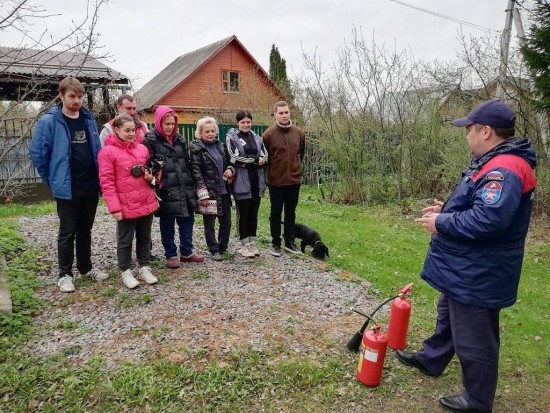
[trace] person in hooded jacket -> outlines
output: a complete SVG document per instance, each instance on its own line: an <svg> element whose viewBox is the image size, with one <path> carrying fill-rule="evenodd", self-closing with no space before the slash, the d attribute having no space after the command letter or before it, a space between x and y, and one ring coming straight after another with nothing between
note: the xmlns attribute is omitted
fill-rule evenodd
<svg viewBox="0 0 550 413"><path fill-rule="evenodd" d="M267 164L268 158L267 151L260 136L251 130L252 122L252 113L243 110L236 114L238 129L233 128L228 131L226 138L226 144L231 163L235 166L235 176L231 188L238 212L238 229L241 246L239 253L246 258L251 258L260 255L256 242L258 215L261 199L264 194L266 186L265 172L263 166Z"/></svg>
<svg viewBox="0 0 550 413"><path fill-rule="evenodd" d="M168 106L159 106L155 113L155 128L147 133L143 142L148 149L152 159L161 159L164 164L159 174L157 185L161 200L159 209L156 213L159 217L162 244L164 248L168 268L175 269L180 267L180 263L199 263L204 261L204 257L193 252L193 240L194 210L197 205L193 177L190 170L190 161L187 143L177 131L178 119L176 112ZM179 245L180 257L175 242L175 227L177 223L179 231Z"/></svg>
<svg viewBox="0 0 550 413"><path fill-rule="evenodd" d="M136 141L134 120L131 116L124 114L116 116L113 123L114 134L106 135L105 144L98 156L100 182L104 199L109 211L117 222L117 251L118 265L122 273L122 281L128 288L132 289L138 286L139 282L133 275L131 268L132 246L134 235L136 239L136 257L140 267L138 277L148 284L153 284L158 281L149 268L150 256L151 230L153 218L153 213L158 207L158 201L150 184L154 179L149 169L145 167L149 157L149 153L146 147Z"/></svg>
<svg viewBox="0 0 550 413"><path fill-rule="evenodd" d="M397 351L396 355L401 362L414 367L431 376L439 376L456 353L461 365L464 390L460 395L440 398L440 405L451 412L491 412L498 380L499 334L499 314L501 309L513 305L516 301L526 238L531 215L536 178L533 172L536 162L536 154L529 140L515 138L515 113L509 106L496 99L481 104L466 117L453 121L454 126L466 127L468 144L473 156L471 166L466 169L459 184L446 203L435 200L433 205L423 209L423 216L415 220L433 235L421 275L431 286L440 292L436 329L433 335L424 341L422 350L415 352Z"/></svg>
<svg viewBox="0 0 550 413"><path fill-rule="evenodd" d="M223 253L227 250L228 246L231 228L231 198L228 184L233 181L235 169L229 165L229 160L223 143L216 138L219 130L215 119L211 117L203 117L197 121L195 135L196 139L190 143L191 170L196 184L197 195L202 208L198 210L203 214L203 221L206 241L213 260L218 261L223 260ZM216 217L219 222L219 232L216 240L215 225Z"/></svg>

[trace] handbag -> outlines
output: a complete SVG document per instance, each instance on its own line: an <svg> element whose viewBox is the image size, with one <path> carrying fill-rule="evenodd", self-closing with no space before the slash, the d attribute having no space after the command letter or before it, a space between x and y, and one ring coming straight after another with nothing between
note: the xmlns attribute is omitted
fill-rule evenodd
<svg viewBox="0 0 550 413"><path fill-rule="evenodd" d="M197 209L200 214L207 215L217 215L217 202L214 198L214 200L209 199L207 205L208 206L203 206L199 201L198 207Z"/></svg>

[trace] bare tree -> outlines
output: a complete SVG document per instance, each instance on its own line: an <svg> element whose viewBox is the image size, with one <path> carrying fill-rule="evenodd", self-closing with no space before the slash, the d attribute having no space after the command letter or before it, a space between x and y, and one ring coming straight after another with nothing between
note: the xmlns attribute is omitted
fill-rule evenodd
<svg viewBox="0 0 550 413"><path fill-rule="evenodd" d="M329 194L335 194L338 201L351 202L383 202L388 199L401 199L405 196L418 194L429 174L426 168L438 161L437 151L430 149L438 144L438 137L433 128L423 127L433 121L438 109L432 103L439 98L434 95L434 86L423 72L424 68L409 51L388 50L384 45L377 45L373 37L368 41L360 29L354 28L350 40L337 50L337 60L330 67L325 68L316 52L310 55L303 52L305 71L295 89L298 104L308 116L308 127L323 136L316 141L326 156L322 162L334 165L330 170ZM419 162L417 154L421 149L430 153L431 162ZM314 158L320 159L319 155L315 153Z"/></svg>
<svg viewBox="0 0 550 413"><path fill-rule="evenodd" d="M518 113L516 127L517 135L531 137L539 153L539 205L548 204L545 200L547 175L546 156L550 145L537 119L537 115L528 98L529 90L528 74L517 48L510 50L506 79L499 79L500 47L498 37L488 34L481 37L468 37L458 34L462 46L454 61L417 62L410 51L392 50L376 43L373 35L368 41L360 29L353 28L351 38L338 51L337 60L330 65L323 65L316 51L311 54L303 53L305 71L295 88L297 103L307 119L307 127L315 137L308 140L308 154L317 171L306 171L308 177L318 176L328 189L329 198L341 202L383 202L387 199L400 201L409 196L446 196L453 186L456 176L468 161L470 154L462 137L463 131L450 126L450 120L461 117L482 101L495 97L498 85L505 93L505 99Z"/></svg>
<svg viewBox="0 0 550 413"><path fill-rule="evenodd" d="M57 38L52 37L47 28L36 36L32 34L32 28L36 22L43 22L57 15L47 13L46 9L28 0L0 0L0 32L16 31L20 34L20 42L17 48L0 47L0 73L17 72L16 81L9 82L10 89L3 92L10 95L2 97L10 102L0 109L0 196L14 196L21 195L20 174L27 169L33 169L29 161L12 154L28 140L36 121L54 102L57 95L57 86L55 81L69 74L78 77L89 60L107 58L107 54L102 52L97 29L100 8L107 0L88 1L84 16L78 21L72 21L70 27L64 34ZM90 108L102 101L104 97L99 90L88 90L88 104ZM42 107L37 112L28 102L42 100Z"/></svg>
<svg viewBox="0 0 550 413"><path fill-rule="evenodd" d="M456 90L460 92L471 108L475 102L497 97L497 89L500 88L504 94L504 100L514 108L518 114L516 125L516 131L519 136L531 136L540 153L550 154L550 148L546 133L529 98L531 91L530 79L531 75L522 58L519 46L512 48L509 53L506 75L502 80L499 76L500 54L500 46L498 37L488 35L481 37L467 37L460 35L461 49L459 53L460 81L456 83ZM442 72L438 68L436 72ZM456 113L452 115L463 115Z"/></svg>

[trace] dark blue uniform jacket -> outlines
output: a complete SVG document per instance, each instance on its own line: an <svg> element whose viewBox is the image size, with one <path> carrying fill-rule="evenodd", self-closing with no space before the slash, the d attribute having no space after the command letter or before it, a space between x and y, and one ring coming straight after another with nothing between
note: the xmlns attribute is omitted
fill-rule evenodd
<svg viewBox="0 0 550 413"><path fill-rule="evenodd" d="M437 234L433 235L421 275L432 287L461 303L492 309L502 308L512 305L516 300L524 252L524 246L532 209L532 197L536 182L533 170L536 164L536 156L529 139L510 138L478 159L474 158L471 166L463 173L461 181L445 204L436 221Z"/></svg>

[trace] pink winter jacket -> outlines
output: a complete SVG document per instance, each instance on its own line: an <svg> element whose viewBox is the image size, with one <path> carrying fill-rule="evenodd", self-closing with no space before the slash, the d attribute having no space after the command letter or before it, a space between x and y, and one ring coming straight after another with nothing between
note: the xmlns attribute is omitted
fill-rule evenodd
<svg viewBox="0 0 550 413"><path fill-rule="evenodd" d="M149 157L149 152L145 146L134 141L129 143L121 141L116 135L111 134L106 137L104 146L100 151L98 157L100 183L104 200L110 213L122 212L123 219L131 219L149 215L158 209L158 203L153 190L143 176L137 177L132 175L131 170L134 165L146 164Z"/></svg>

